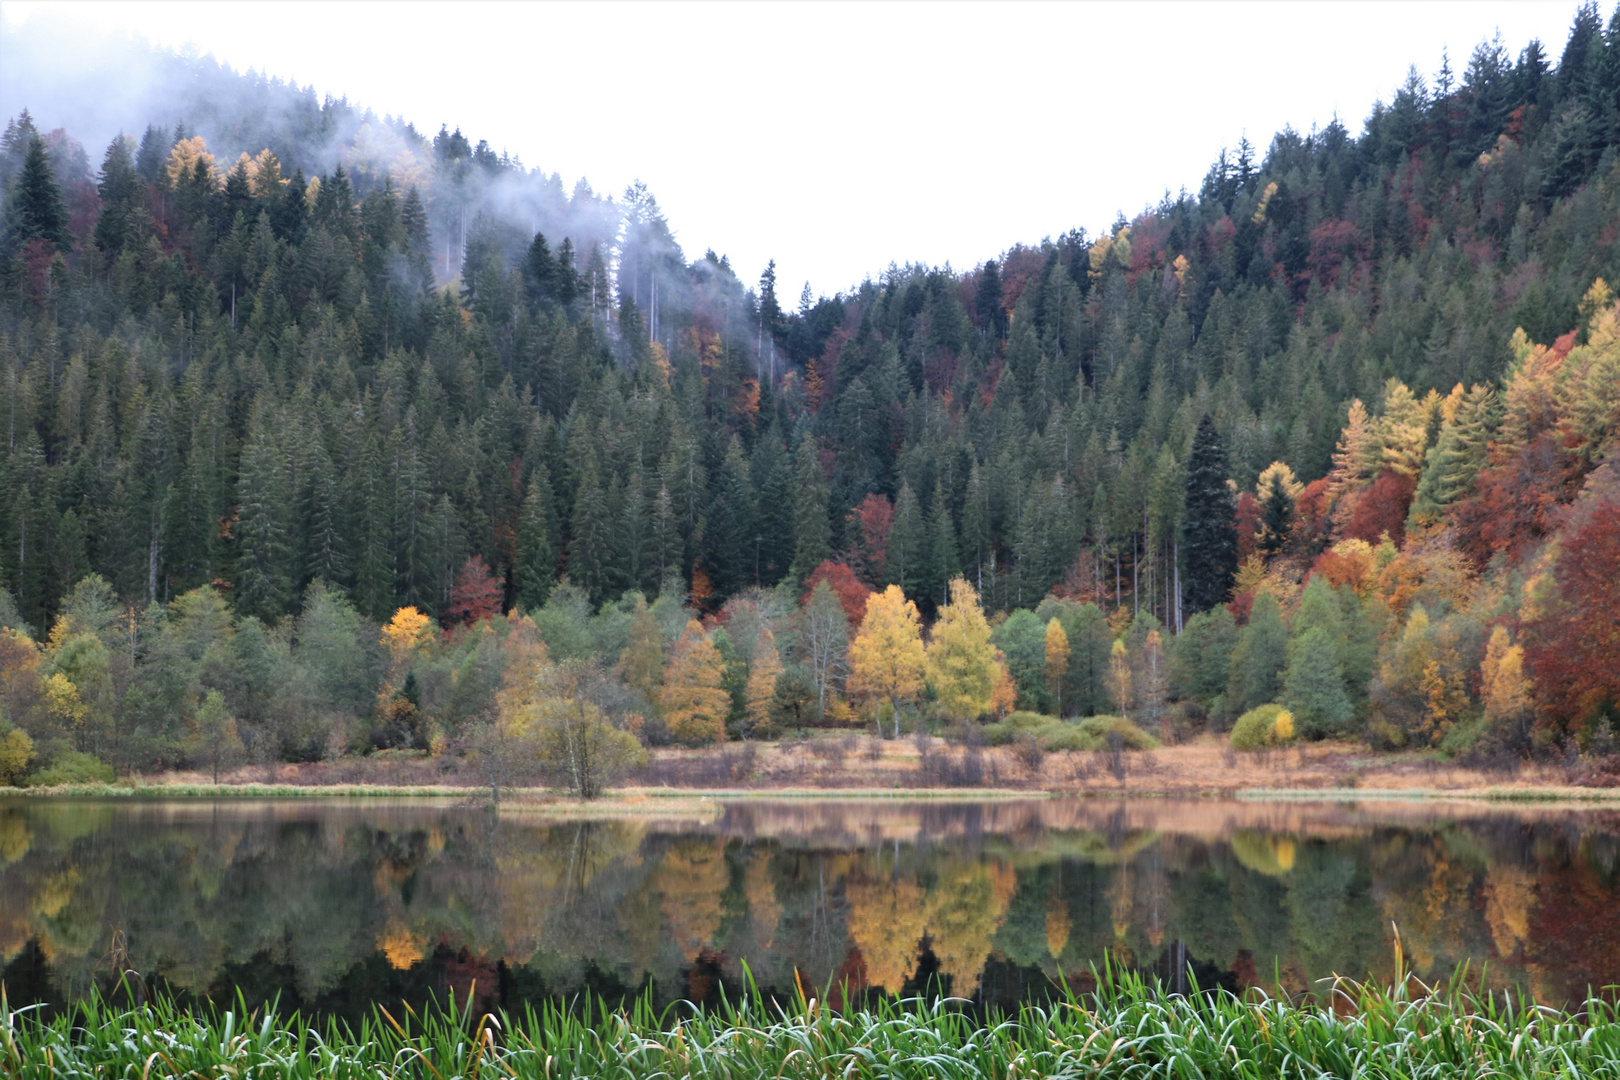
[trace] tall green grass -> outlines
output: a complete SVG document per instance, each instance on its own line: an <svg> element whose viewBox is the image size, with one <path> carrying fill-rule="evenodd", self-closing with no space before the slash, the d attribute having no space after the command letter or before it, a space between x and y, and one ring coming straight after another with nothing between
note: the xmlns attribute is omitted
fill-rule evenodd
<svg viewBox="0 0 1620 1080"><path fill-rule="evenodd" d="M0 1074L19 1080L78 1077L222 1080L465 1080L605 1078L826 1078L1259 1077L1620 1077L1620 1015L1598 998L1570 1012L1469 992L1462 977L1432 993L1338 981L1330 992L1331 1007L1215 992L1173 997L1139 978L1104 976L1105 990L979 1021L954 1000L912 1000L837 1013L801 993L787 1007L767 1003L759 993L700 1013L657 1012L646 1003L616 1012L590 1001L527 1010L520 1015L479 1015L455 1004L427 1014L381 1008L356 1025L235 1009L194 1016L164 1002L130 1009L91 999L50 1020L0 1003Z"/></svg>

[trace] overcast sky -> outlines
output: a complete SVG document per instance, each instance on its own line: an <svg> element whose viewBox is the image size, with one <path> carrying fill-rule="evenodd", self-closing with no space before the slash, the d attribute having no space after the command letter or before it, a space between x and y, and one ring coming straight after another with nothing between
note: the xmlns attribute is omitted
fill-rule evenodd
<svg viewBox="0 0 1620 1080"><path fill-rule="evenodd" d="M793 300L806 279L819 294L844 289L895 260L972 266L1010 246L1082 226L1094 232L1183 186L1195 189L1218 151L1246 134L1261 148L1285 124L1305 132L1338 114L1355 133L1376 98L1388 100L1412 63L1430 77L1448 48L1459 76L1474 45L1498 32L1512 55L1538 36L1556 61L1577 7L1574 0L1422 3L844 4L665 4L409 3L4 3L6 20L63 19L135 34L170 48L194 47L238 68L261 70L408 120L429 135L445 122L544 169L616 194L637 177L653 190L690 258L712 246L750 282L774 256L784 297Z"/></svg>

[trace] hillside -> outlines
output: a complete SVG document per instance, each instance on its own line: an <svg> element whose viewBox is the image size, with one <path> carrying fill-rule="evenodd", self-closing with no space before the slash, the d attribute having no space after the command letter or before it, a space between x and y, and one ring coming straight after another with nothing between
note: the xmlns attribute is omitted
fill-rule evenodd
<svg viewBox="0 0 1620 1080"><path fill-rule="evenodd" d="M1021 707L1070 713L1192 702L1227 720L1273 699L1291 702L1310 734L1357 733L1393 746L1495 727L1517 749L1589 751L1616 707L1616 484L1611 463L1620 381L1611 283L1620 275L1620 22L1583 6L1557 59L1533 42L1516 58L1483 43L1461 71L1411 77L1353 133L1340 123L1221 154L1201 186L1092 236L1076 230L964 272L908 265L835 297L778 298L772 269L746 281L721 256L685 253L644 187L612 199L531 170L455 130L427 137L406 124L204 61L153 58L175 87L165 116L134 116L94 166L72 131L37 132L27 112L9 120L0 150L5 258L0 293L0 490L8 716L47 745L140 767L193 756L210 689L243 730L243 752L317 755L337 746L451 738L492 710L506 632L421 643L421 662L381 646L376 627L412 607L450 627L511 610L535 614L550 653L631 662L637 594L655 600L664 631L634 715L658 712L663 657L690 613L710 617L735 726L744 722L760 624L781 640L779 664L814 684L817 713L842 702L842 651L831 660L795 603L814 580L830 579L858 623L864 591L895 584L931 621L960 573L983 600ZM1097 655L1050 680L1028 634L1056 620ZM411 733L374 737L411 675ZM1122 690L1103 671L1114 636L1125 642L1136 682ZM302 705L270 703L289 678L311 687ZM323 633L345 640L340 661L311 644ZM1168 684L1141 672L1168 649Z"/></svg>

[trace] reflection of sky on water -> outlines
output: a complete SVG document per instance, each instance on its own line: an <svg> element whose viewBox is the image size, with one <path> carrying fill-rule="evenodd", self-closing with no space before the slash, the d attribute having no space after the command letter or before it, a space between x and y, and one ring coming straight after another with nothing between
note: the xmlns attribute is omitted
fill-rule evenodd
<svg viewBox="0 0 1620 1080"><path fill-rule="evenodd" d="M457 991L511 1006L545 994L653 992L658 999L710 999L741 984L745 967L765 989L838 984L845 993L943 991L1006 1005L1048 990L1060 973L1083 986L1103 959L1176 977L1189 963L1198 981L1304 990L1327 975L1390 974L1393 925L1419 978L1445 979L1459 962L1488 963L1490 986L1519 985L1550 1001L1578 997L1620 975L1620 913L1613 901L1617 850L1611 813L1451 804L1305 804L1101 799L913 803L737 802L707 821L628 819L570 823L426 802L53 802L26 800L0 804L0 957L10 1000L65 1000L105 977L112 931L123 928L135 967L185 995L235 993L349 1013L369 1002Z"/></svg>

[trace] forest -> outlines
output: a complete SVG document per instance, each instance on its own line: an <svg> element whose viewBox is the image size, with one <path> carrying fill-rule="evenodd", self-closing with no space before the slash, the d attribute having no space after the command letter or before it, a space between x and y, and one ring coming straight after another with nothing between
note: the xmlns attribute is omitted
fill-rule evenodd
<svg viewBox="0 0 1620 1080"><path fill-rule="evenodd" d="M722 254L686 254L645 185L609 197L527 166L456 129L427 136L401 120L206 60L161 54L169 104L95 151L21 110L0 137L0 417L0 783L57 783L152 771L401 752L494 763L513 756L549 763L582 795L665 743L696 746L825 726L967 730L1065 745L1231 731L1235 746L1338 737L1489 759L1612 757L1620 703L1620 303L1620 14L1579 7L1562 52L1480 43L1461 68L1411 75L1352 132L1340 122L1219 153L1201 184L1091 234L1078 228L963 271L907 264L830 297L736 270Z"/></svg>

